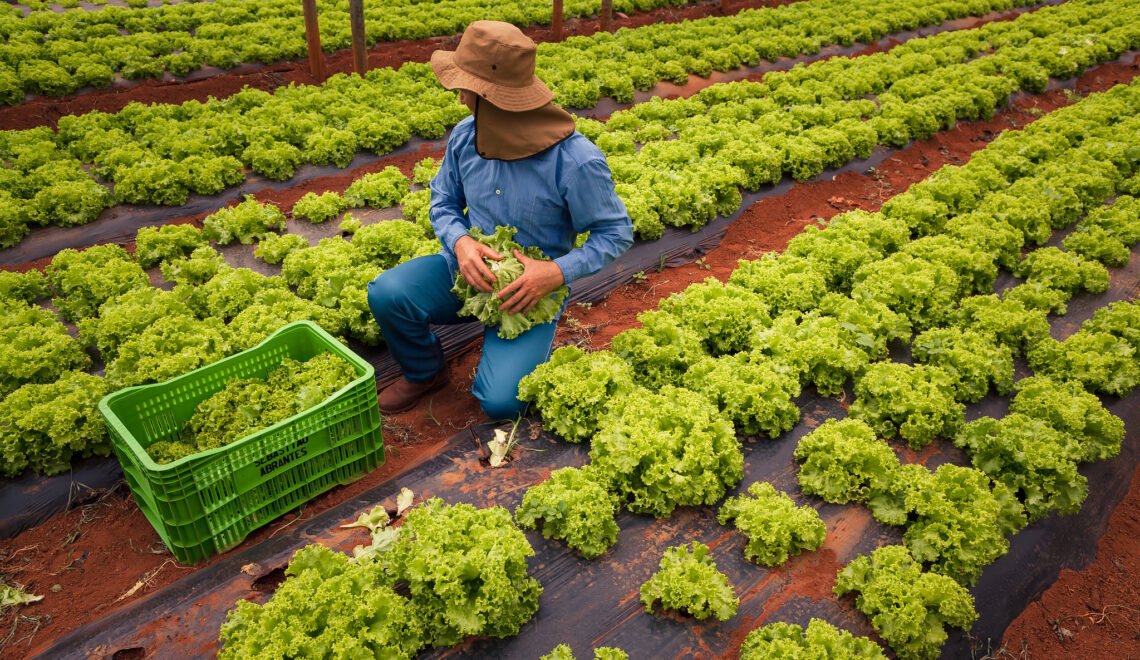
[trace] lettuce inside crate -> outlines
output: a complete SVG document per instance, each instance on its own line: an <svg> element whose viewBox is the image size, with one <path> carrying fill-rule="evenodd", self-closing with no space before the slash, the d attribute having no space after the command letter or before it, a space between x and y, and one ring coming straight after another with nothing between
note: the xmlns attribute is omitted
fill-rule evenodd
<svg viewBox="0 0 1140 660"><path fill-rule="evenodd" d="M384 462L384 448L372 366L311 321L302 321L284 326L259 345L166 382L127 388L106 396L100 403L115 452L136 502L176 558L183 563L193 563L238 545L250 532L333 487L354 481ZM227 445L201 452L160 466L145 451L155 442L177 438L198 404L234 378L263 378L286 358L304 361L323 352L333 352L352 364L358 375L352 383L323 403Z"/></svg>

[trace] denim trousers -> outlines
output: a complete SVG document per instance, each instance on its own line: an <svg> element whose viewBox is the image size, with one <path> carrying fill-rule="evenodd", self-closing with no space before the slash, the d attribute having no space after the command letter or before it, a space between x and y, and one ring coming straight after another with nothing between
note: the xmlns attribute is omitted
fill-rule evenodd
<svg viewBox="0 0 1140 660"><path fill-rule="evenodd" d="M394 359L402 368L404 376L411 382L429 381L447 366L439 339L431 329L429 324L446 325L470 322L474 318L457 316L462 303L451 291L454 279L443 256L439 254L412 259L380 274L368 286L368 303ZM474 380L472 392L486 415L493 419L512 419L526 410L526 404L518 399L518 382L550 357L557 321L534 327L512 340L504 340L497 335L497 328L485 327L483 351Z"/></svg>

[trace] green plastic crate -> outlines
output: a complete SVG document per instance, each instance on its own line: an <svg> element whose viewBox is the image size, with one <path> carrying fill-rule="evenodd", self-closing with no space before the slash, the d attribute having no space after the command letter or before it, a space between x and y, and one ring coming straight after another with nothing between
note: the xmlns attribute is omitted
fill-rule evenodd
<svg viewBox="0 0 1140 660"><path fill-rule="evenodd" d="M255 347L162 383L130 387L105 396L98 404L107 424L113 447L136 502L176 558L183 563L193 563L238 545L250 532L333 487L355 481L385 460L373 367L312 322L302 321L288 324ZM145 449L157 441L179 439L197 404L224 387L233 378L263 377L286 358L303 360L331 351L353 364L359 377L325 402L231 444L160 465L152 460Z"/></svg>

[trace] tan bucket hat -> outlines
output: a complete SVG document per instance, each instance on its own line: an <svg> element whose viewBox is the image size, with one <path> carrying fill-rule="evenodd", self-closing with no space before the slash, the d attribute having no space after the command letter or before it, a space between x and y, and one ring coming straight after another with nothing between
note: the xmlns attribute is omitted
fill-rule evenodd
<svg viewBox="0 0 1140 660"><path fill-rule="evenodd" d="M463 33L456 51L435 51L431 57L431 65L437 77L445 88L470 90L500 109L512 112L522 112L538 108L552 101L553 93L535 74L536 44L515 26L504 22L483 20L471 23Z"/></svg>

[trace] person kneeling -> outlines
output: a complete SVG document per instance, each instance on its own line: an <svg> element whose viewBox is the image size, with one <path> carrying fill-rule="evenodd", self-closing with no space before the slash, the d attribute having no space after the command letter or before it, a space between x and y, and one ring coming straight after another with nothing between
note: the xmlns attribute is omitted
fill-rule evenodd
<svg viewBox="0 0 1140 660"><path fill-rule="evenodd" d="M565 284L594 273L627 250L633 241L632 223L616 191L603 152L576 130L573 116L552 103L553 93L535 74L535 44L512 24L477 20L464 31L456 51L435 51L430 62L444 88L460 91L460 99L473 113L452 130L439 172L431 181L430 220L443 249L437 254L413 259L382 273L368 286L368 301L393 357L402 369L403 378L379 392L379 408L385 414L405 411L450 382L439 338L430 330L430 324L454 324L472 320L458 315L462 303L451 290L458 271L474 289L490 294L496 278L486 263L507 257L469 235L474 226L490 236L498 226L514 227L519 245L538 247L552 262L515 254L525 266L524 273L496 294L505 313L528 312L543 298ZM558 318L508 340L500 338L495 328L488 326L472 390L484 413L492 419L510 419L525 411L525 404L517 399L519 381L549 358ZM590 232L582 247L573 248L577 235Z"/></svg>

